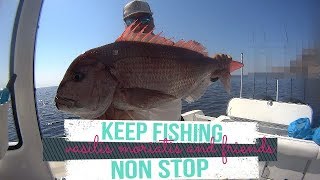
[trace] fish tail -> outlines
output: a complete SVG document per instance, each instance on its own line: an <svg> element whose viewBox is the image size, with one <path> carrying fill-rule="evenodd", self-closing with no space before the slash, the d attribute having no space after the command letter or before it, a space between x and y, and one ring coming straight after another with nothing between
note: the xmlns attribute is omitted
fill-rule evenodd
<svg viewBox="0 0 320 180"><path fill-rule="evenodd" d="M232 60L229 66L229 72L232 73L232 72L241 68L244 66L243 64L237 61L234 61Z"/></svg>

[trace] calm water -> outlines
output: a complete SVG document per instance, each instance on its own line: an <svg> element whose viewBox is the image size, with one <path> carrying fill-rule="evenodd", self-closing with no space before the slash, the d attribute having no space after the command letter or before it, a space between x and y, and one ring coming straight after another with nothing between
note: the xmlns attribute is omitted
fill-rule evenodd
<svg viewBox="0 0 320 180"><path fill-rule="evenodd" d="M64 131L63 124L64 119L79 118L73 115L64 113L57 110L55 106L54 99L56 93L57 87L47 87L45 88L37 88L36 91L37 104L38 118L40 122L41 129L44 137L54 137L63 136ZM219 82L214 83L198 101L190 104L183 102L183 108L182 113L192 110L197 109L203 110L206 115L213 116L217 116L226 114L227 104L232 97L239 97L240 81L240 77L232 77L232 90L230 95L224 90L222 84ZM314 96L308 99L306 97L303 86L305 85L302 80L293 80L291 91L291 79L281 79L279 82L279 101L288 101L291 96L297 99L308 102L312 107L316 115L315 119L320 119L318 115L320 113L316 110L320 109L320 97L319 99ZM262 98L268 96L275 99L276 93L276 80L272 79L268 79L267 82L265 77L255 77L255 86L253 86L254 82L253 77L246 76L244 79L243 97L252 98L255 91L254 98ZM12 119L12 114L9 110L9 137L10 141L15 140L16 136L14 125Z"/></svg>

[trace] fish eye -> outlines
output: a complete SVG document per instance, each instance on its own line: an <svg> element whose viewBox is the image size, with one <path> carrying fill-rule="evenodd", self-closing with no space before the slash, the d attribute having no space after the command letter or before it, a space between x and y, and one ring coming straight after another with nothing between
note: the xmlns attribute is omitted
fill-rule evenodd
<svg viewBox="0 0 320 180"><path fill-rule="evenodd" d="M218 78L220 77L217 77L209 79L212 81L210 82L215 82L220 79Z"/></svg>
<svg viewBox="0 0 320 180"><path fill-rule="evenodd" d="M84 75L85 74L81 73L78 72L74 74L73 79L74 81L79 82L82 80L83 80L84 76Z"/></svg>

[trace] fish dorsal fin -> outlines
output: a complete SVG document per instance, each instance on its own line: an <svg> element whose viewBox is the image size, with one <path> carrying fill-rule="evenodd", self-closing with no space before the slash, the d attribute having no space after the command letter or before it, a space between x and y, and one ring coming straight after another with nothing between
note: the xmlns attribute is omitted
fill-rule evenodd
<svg viewBox="0 0 320 180"><path fill-rule="evenodd" d="M140 32L135 32L136 28L142 24L140 22L138 25L136 21L129 26L128 26L118 39L117 38L116 42L123 41L130 41L143 42L157 44L174 46L174 42L169 39L160 36L162 32L158 33L160 34L154 35L151 30L149 33L143 33L147 26L143 27ZM135 27L135 28L132 27L136 26Z"/></svg>
<svg viewBox="0 0 320 180"><path fill-rule="evenodd" d="M174 45L174 46L184 48L189 49L193 51L195 51L204 55L204 56L208 56L208 53L205 47L198 42L193 40L190 40L186 42L187 41L181 40L177 42Z"/></svg>
<svg viewBox="0 0 320 180"><path fill-rule="evenodd" d="M181 40L177 42L176 43L171 40L161 36L162 32L159 33L155 35L151 31L148 33L143 33L147 26L146 26L139 32L135 32L136 28L142 24L137 24L137 21L136 21L126 28L119 38L117 38L116 42L125 41L132 41L150 43L156 44L173 46L187 49L203 54L204 56L208 56L208 54L205 47L201 45L201 44L197 42L192 40L188 41Z"/></svg>

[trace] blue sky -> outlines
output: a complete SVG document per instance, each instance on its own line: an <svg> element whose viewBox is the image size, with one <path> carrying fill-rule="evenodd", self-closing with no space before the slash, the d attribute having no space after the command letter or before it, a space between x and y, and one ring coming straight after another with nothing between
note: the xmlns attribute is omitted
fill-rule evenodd
<svg viewBox="0 0 320 180"><path fill-rule="evenodd" d="M245 56L245 72L266 71L266 64L270 66L283 66L289 64L289 59L295 59L301 52L302 48L312 47L314 40L314 34L315 24L320 5L316 0L232 0L203 0L199 1L173 0L148 0L154 15L157 32L163 31L163 35L167 37L177 39L195 40L203 44L208 50L210 54L223 53L232 55L234 59L240 59L240 53L243 52ZM35 72L36 87L40 87L58 85L71 62L82 52L95 47L113 42L124 31L124 24L122 20L122 9L129 0L68 0L45 0L43 5L37 38Z"/></svg>

